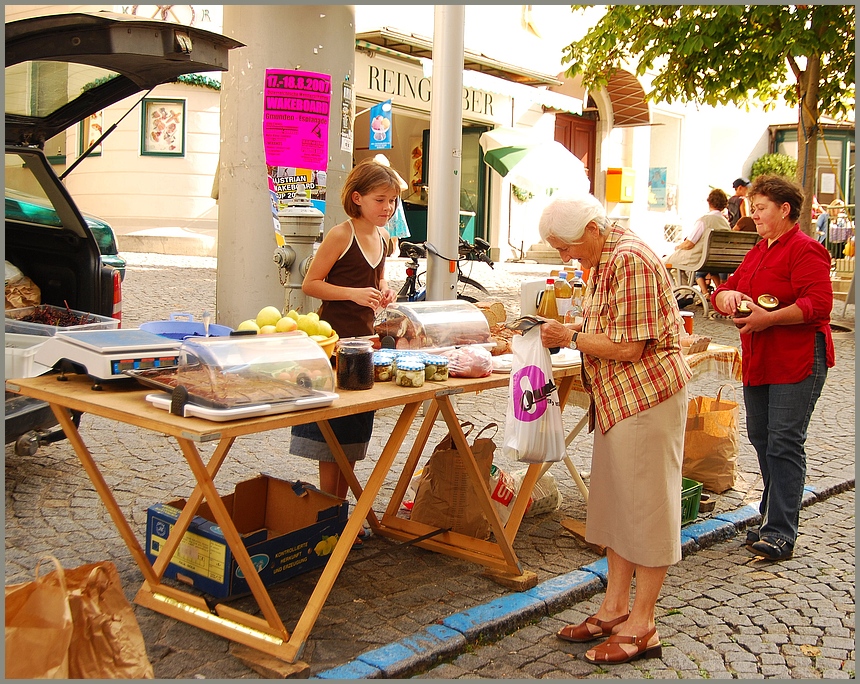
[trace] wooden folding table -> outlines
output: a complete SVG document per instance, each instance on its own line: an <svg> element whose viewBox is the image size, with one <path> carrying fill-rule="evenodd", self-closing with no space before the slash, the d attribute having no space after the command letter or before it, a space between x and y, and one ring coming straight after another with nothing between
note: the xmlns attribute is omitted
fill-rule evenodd
<svg viewBox="0 0 860 684"><path fill-rule="evenodd" d="M451 379L444 383L426 383L422 388L403 388L390 383L377 383L370 391L342 392L330 407L220 423L177 416L153 406L143 398L149 391L132 382L105 384L96 392L87 376L50 374L33 378L7 380L5 389L48 402L145 579L134 600L140 605L214 633L288 663L296 663L365 519L376 533L397 539L414 541L431 529L427 526L397 518L396 512L439 411L466 465L496 540L484 541L447 531L415 544L419 546L482 564L501 579L522 576L522 569L512 545L542 466L530 465L508 523L503 525L493 506L451 400L452 395L479 392L508 385L508 375L495 375L478 379ZM343 532L292 632L286 629L215 487L214 479L237 437L317 421L357 500ZM155 562L151 564L94 458L72 420L71 409L174 437L197 483ZM262 618L219 603L213 612L202 598L163 583L164 572L204 498L208 504L257 601ZM391 407L401 407L399 417L364 487L359 483L328 423L332 418ZM429 405L384 516L380 521L371 508L423 403L429 399ZM580 371L578 365L557 370L555 377L563 406ZM218 441L208 463L204 462L197 444Z"/></svg>

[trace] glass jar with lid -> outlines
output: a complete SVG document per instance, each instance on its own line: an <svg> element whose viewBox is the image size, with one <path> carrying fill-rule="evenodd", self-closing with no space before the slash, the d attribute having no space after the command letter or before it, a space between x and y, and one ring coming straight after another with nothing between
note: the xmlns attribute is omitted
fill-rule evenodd
<svg viewBox="0 0 860 684"><path fill-rule="evenodd" d="M397 385L405 387L419 387L423 386L425 379L425 363L419 359L398 358L395 374L395 381Z"/></svg>
<svg viewBox="0 0 860 684"><path fill-rule="evenodd" d="M441 355L426 354L424 357L425 369L425 380L438 382L448 380L448 358Z"/></svg>
<svg viewBox="0 0 860 684"><path fill-rule="evenodd" d="M383 352L376 352L373 354L374 376L374 382L384 382L393 380L394 374L394 355Z"/></svg>
<svg viewBox="0 0 860 684"><path fill-rule="evenodd" d="M368 340L354 339L340 340L336 351L336 369L337 385L339 389L350 390L363 390L372 388L374 381L374 372L372 343Z"/></svg>

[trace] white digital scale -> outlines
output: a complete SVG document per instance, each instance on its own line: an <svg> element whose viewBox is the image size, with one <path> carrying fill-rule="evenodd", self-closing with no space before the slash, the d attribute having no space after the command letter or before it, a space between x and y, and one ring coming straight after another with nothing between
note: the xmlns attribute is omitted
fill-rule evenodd
<svg viewBox="0 0 860 684"><path fill-rule="evenodd" d="M179 350L183 342L138 329L111 329L113 330L60 331L41 345L34 358L35 362L50 367L56 367L78 373L85 374L102 381L129 378L122 373L126 370L138 370L177 366L179 361Z"/></svg>

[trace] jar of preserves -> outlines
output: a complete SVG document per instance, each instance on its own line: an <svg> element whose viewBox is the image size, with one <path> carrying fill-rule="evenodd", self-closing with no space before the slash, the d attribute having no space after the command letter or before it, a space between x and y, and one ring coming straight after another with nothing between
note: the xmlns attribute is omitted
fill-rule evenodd
<svg viewBox="0 0 860 684"><path fill-rule="evenodd" d="M374 377L374 382L383 382L392 381L394 374L394 356L390 354L377 352L373 354Z"/></svg>
<svg viewBox="0 0 860 684"><path fill-rule="evenodd" d="M419 387L423 386L425 379L425 365L422 360L414 359L399 358L397 362L397 367L395 373L395 381L397 385L405 387Z"/></svg>
<svg viewBox="0 0 860 684"><path fill-rule="evenodd" d="M337 385L339 389L350 390L358 390L371 389L374 381L374 372L372 342L366 340L353 339L340 341L336 353L336 369Z"/></svg>
<svg viewBox="0 0 860 684"><path fill-rule="evenodd" d="M425 380L438 382L447 380L448 376L448 361L447 357L439 355L432 355L428 354L424 356L425 370Z"/></svg>

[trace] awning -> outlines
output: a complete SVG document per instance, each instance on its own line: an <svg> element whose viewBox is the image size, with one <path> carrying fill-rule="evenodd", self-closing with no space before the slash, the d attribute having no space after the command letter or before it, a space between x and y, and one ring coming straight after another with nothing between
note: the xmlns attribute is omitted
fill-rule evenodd
<svg viewBox="0 0 860 684"><path fill-rule="evenodd" d="M466 70L477 72L529 86L558 86L562 82L553 76L533 71L514 65L505 63L468 50L464 50L464 66ZM356 34L356 45L362 42L378 46L386 50L417 58L432 59L433 39L413 34L405 34L386 27L377 30Z"/></svg>
<svg viewBox="0 0 860 684"><path fill-rule="evenodd" d="M638 80L634 75L620 68L613 74L605 88L611 100L614 114L613 127L627 127L651 124L649 107L645 99L645 92Z"/></svg>

